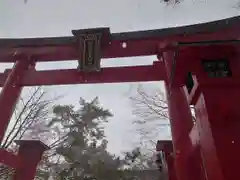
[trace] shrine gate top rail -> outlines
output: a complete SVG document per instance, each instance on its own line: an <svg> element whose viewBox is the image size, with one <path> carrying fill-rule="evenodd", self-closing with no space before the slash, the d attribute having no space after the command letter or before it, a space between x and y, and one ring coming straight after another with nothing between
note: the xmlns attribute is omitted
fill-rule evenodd
<svg viewBox="0 0 240 180"><path fill-rule="evenodd" d="M134 56L140 56L155 55L159 53L159 49L166 44L178 42L184 43L188 43L228 40L239 40L240 24L240 16L238 16L222 20L187 26L168 28L164 29L117 33L110 33L109 28L97 28L105 31L105 41L108 43L102 49L101 57L104 58L129 57ZM79 59L79 52L76 46L76 38L72 35L67 37L34 38L12 39L0 39L0 62L15 62L17 58L13 55L17 53L33 56L38 62L51 61L74 60ZM121 43L126 43L126 47L124 49Z"/></svg>

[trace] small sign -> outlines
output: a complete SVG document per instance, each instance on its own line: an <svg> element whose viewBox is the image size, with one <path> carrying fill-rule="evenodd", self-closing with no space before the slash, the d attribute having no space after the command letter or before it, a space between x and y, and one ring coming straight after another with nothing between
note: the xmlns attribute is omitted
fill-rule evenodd
<svg viewBox="0 0 240 180"><path fill-rule="evenodd" d="M101 34L85 34L87 35L82 35L79 37L80 49L80 54L79 65L78 69L81 71L87 72L98 71L100 70L100 66L101 54L100 56L101 46L100 42L101 38Z"/></svg>
<svg viewBox="0 0 240 180"><path fill-rule="evenodd" d="M73 30L72 32L75 37L76 37L78 45L79 53L79 57L78 61L79 63L78 70L84 72L93 72L100 71L101 52L102 46L106 44L105 41L108 41L109 32L109 28L97 28L95 29Z"/></svg>
<svg viewBox="0 0 240 180"><path fill-rule="evenodd" d="M230 64L228 60L226 59L216 59L212 60L203 60L202 62L204 70L208 75L209 78L220 78L231 77L232 75Z"/></svg>

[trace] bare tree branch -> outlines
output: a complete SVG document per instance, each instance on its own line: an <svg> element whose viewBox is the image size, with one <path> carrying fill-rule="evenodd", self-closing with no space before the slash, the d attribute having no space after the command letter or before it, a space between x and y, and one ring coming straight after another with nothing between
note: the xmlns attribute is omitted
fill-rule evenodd
<svg viewBox="0 0 240 180"><path fill-rule="evenodd" d="M26 98L21 97L15 109L12 121L13 123L10 130L7 135L2 144L2 147L13 151L11 152L15 153L17 149L13 142L14 142L15 139L21 139L25 137L27 135L33 137L35 132L36 134L37 139L38 137L37 136L42 133L47 126L46 124L49 118L49 109L53 109L49 106L59 97L53 99L47 100L44 99L46 92L42 91L42 87L39 87L35 88L31 88L33 89L33 93L31 93L29 97L25 99ZM0 167L0 178L2 179L6 179L10 177L13 173L13 169L5 166L4 165Z"/></svg>
<svg viewBox="0 0 240 180"><path fill-rule="evenodd" d="M147 149L155 148L156 143L154 140L159 136L162 131L162 130L166 130L166 127L169 128L169 123L168 106L167 101L163 92L159 89L151 89L151 91L147 90L149 89L144 89L143 86L139 85L136 91L136 95L130 97L133 109L133 114L138 118L132 122L137 125L136 126L136 130L140 136L140 140L141 146L144 146L146 150ZM191 106L193 121L195 121L194 110Z"/></svg>
<svg viewBox="0 0 240 180"><path fill-rule="evenodd" d="M12 128L8 134L2 145L3 148L8 148L9 144L8 141L11 144L14 139L14 137L15 137L18 135L20 130L22 130L21 125L25 123L25 120L21 121L22 117L26 111L30 108L28 107L32 105L31 103L34 97L36 96L40 89L40 87L38 87L32 95L31 95L26 104L24 102L22 98L20 98L20 100L24 106L23 107L19 115L18 116L16 112L15 114L17 117L14 124ZM16 129L18 129L13 138L10 141L9 139L13 134ZM16 127L19 125L20 123L20 127ZM13 111L15 112L18 110ZM41 96L40 97L41 99ZM25 119L26 121L26 118ZM7 144L8 143L8 146Z"/></svg>

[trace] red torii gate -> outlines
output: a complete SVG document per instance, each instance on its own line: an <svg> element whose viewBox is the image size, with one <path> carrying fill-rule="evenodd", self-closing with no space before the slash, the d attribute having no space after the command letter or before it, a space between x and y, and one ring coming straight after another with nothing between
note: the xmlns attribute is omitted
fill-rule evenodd
<svg viewBox="0 0 240 180"><path fill-rule="evenodd" d="M166 84L172 133L172 139L174 150L174 166L176 175L169 176L182 180L194 179L205 180L227 180L240 179L240 174L238 170L240 143L239 118L240 112L237 105L240 99L239 92L240 65L239 61L240 53L239 47L240 29L240 16L208 23L189 26L156 30L120 33L110 33L108 28L89 29L73 31L73 36L68 37L14 39L0 39L0 62L15 62L15 67L0 74L0 84L3 88L0 95L1 122L0 129L0 138L2 139L23 86L98 83L150 81L164 80ZM1 148L0 155L1 162L16 168L16 180L32 180L38 163L43 152L47 147L37 141L20 141L19 155L15 156ZM157 60L150 66L117 67L107 68L100 68L100 58L114 58L119 57L142 56L157 55ZM79 65L77 69L61 70L35 71L36 62L71 60L79 60ZM196 123L193 122L189 105L194 105L196 112Z"/></svg>

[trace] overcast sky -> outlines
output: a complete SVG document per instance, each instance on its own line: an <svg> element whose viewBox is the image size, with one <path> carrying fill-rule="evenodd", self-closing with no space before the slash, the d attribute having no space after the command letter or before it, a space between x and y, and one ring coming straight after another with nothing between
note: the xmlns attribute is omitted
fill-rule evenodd
<svg viewBox="0 0 240 180"><path fill-rule="evenodd" d="M162 0L65 0L28 0L28 4L24 4L24 0L0 0L0 37L3 38L9 37L13 38L32 37L57 36L62 36L71 35L71 29L78 29L96 27L110 27L112 32L140 30L159 28L210 21L224 18L239 15L240 11L234 7L238 0L186 0L179 5L175 6L166 6L160 2ZM109 124L107 125L106 132L109 142L109 150L115 153L131 148L136 140L137 136L133 131L134 127L131 123L134 117L131 112L132 110L128 98L129 94L134 93L134 88L137 85L125 84L109 84L107 85L82 85L55 87L48 87L52 93L51 95L66 94L65 98L61 100L61 103L73 104L77 104L77 98L81 96L88 100L98 96L104 107L108 108L113 112L114 116ZM143 57L139 58L121 58L102 61L103 66L137 65L144 64L151 64L155 57ZM77 62L63 62L61 63L45 63L37 64L37 69L45 69L76 68ZM163 88L162 83L156 82L154 83L149 83L148 88ZM165 129L158 138L162 139L169 138L169 130ZM2 64L0 68L2 72L8 65Z"/></svg>

